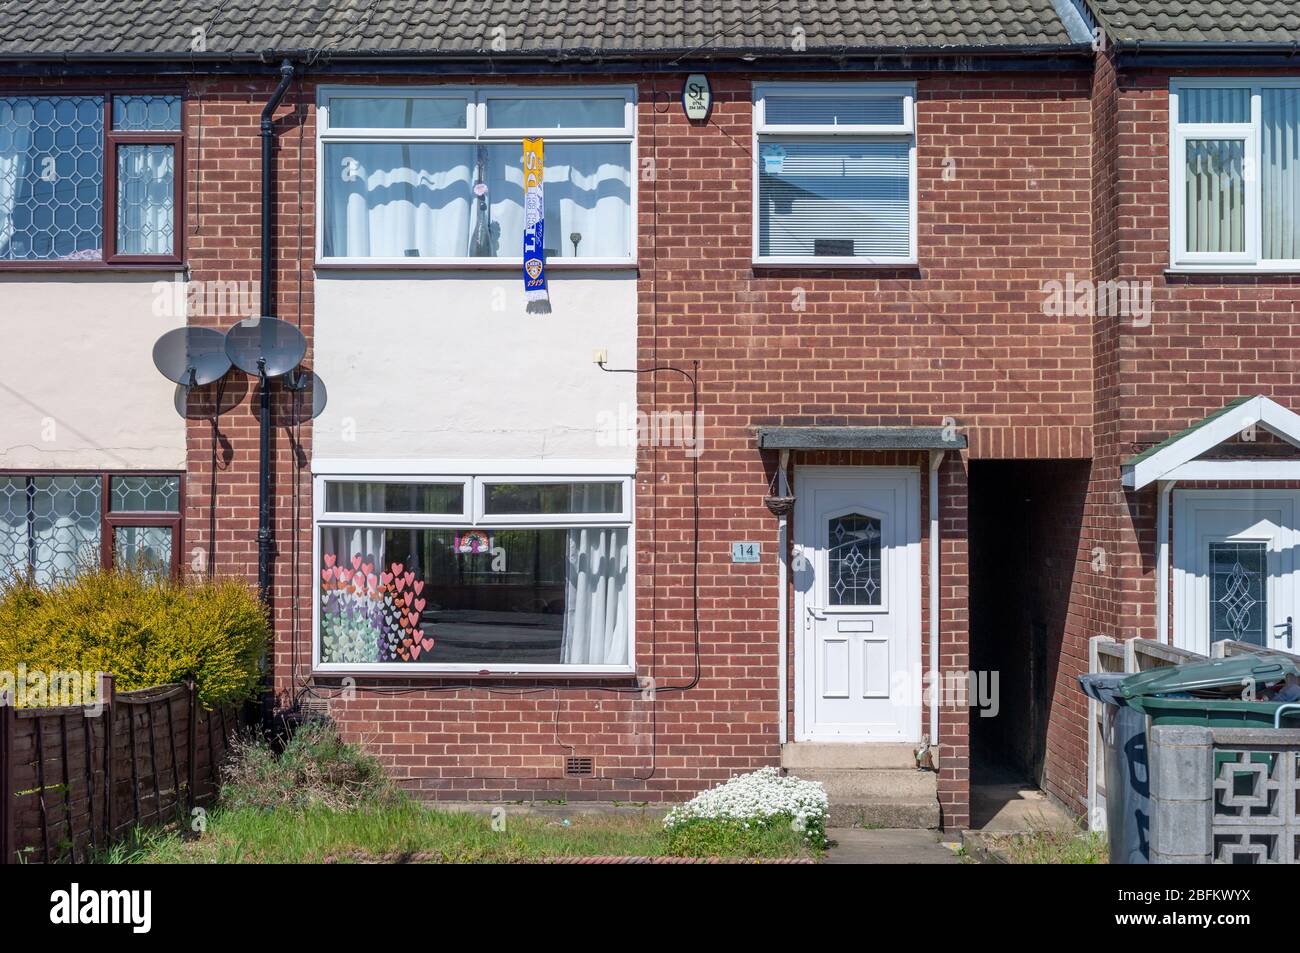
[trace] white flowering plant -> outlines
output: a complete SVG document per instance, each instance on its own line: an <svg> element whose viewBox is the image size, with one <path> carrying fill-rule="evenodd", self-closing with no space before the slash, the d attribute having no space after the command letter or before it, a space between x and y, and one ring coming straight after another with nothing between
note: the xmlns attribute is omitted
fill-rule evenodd
<svg viewBox="0 0 1300 953"><path fill-rule="evenodd" d="M779 842L799 841L819 851L825 847L825 826L829 808L828 798L821 783L782 775L776 767L764 767L754 772L735 777L671 809L663 819L672 853L697 856L735 852L760 855Z"/></svg>

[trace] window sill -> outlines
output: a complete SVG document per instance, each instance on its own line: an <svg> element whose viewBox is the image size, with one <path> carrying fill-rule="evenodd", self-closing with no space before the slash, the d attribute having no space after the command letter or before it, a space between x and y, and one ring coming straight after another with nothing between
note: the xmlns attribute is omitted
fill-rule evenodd
<svg viewBox="0 0 1300 953"><path fill-rule="evenodd" d="M343 260L331 259L317 260L314 266L317 270L362 271L508 271L522 273L522 260L447 259L400 259L382 258L366 260L362 259ZM636 258L623 259L549 259L546 263L547 270L569 270L573 271L592 270L636 270L638 266Z"/></svg>
<svg viewBox="0 0 1300 953"><path fill-rule="evenodd" d="M1220 275L1227 277L1246 276L1300 276L1300 265L1288 266L1249 266L1226 264L1209 264L1205 265L1183 265L1167 267L1163 272L1165 276Z"/></svg>
<svg viewBox="0 0 1300 953"><path fill-rule="evenodd" d="M13 273L115 272L144 272L165 273L184 272L189 267L183 262L118 262L90 261L5 261L0 263L0 273L9 272Z"/></svg>
<svg viewBox="0 0 1300 953"><path fill-rule="evenodd" d="M846 258L815 257L804 259L772 258L752 258L751 263L753 271L774 270L788 271L793 270L815 271L830 270L845 272L857 271L870 274L893 273L914 277L923 277L919 264L916 260L892 262Z"/></svg>
<svg viewBox="0 0 1300 953"><path fill-rule="evenodd" d="M311 671L312 677L329 678L361 678L444 681L449 680L537 679L574 681L628 681L636 679L636 669L630 666L617 668L555 665L527 666L427 666L414 663L399 665L378 664L368 666L316 664Z"/></svg>

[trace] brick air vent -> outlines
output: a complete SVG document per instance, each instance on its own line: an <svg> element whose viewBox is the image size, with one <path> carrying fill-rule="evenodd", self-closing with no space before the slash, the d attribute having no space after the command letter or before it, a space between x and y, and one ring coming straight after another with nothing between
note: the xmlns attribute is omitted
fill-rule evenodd
<svg viewBox="0 0 1300 953"><path fill-rule="evenodd" d="M594 773L594 759L590 757L567 757L565 763L565 775L569 777L591 777Z"/></svg>

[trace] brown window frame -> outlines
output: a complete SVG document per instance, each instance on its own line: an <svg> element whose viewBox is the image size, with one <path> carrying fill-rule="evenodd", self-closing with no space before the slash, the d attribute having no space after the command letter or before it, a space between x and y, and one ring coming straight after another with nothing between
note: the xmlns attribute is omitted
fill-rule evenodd
<svg viewBox="0 0 1300 953"><path fill-rule="evenodd" d="M141 526L166 526L172 529L172 561L169 575L179 579L183 541L185 494L185 473L181 471L163 470L111 470L107 471L76 469L0 469L0 478L95 477L100 480L100 568L113 569L115 562L115 533L118 528ZM111 511L111 482L114 477L179 477L178 507L176 511Z"/></svg>
<svg viewBox="0 0 1300 953"><path fill-rule="evenodd" d="M0 260L0 271L91 270L156 270L158 266L182 266L185 260L185 131L188 119L188 103L185 90L177 87L116 86L34 87L0 88L0 96L10 97L71 96L100 96L103 101L102 186L103 192L101 258L97 260L72 260L44 259ZM173 186L174 190L173 225L173 252L169 255L125 255L117 253L117 201L116 192L117 150L122 145L171 145L174 150ZM180 128L178 132L115 131L112 124L113 100L118 96L140 96L175 96L180 98Z"/></svg>

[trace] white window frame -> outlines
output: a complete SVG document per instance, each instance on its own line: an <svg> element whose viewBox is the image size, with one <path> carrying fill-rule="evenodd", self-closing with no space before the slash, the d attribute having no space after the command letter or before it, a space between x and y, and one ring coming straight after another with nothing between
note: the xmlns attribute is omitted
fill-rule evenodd
<svg viewBox="0 0 1300 953"><path fill-rule="evenodd" d="M916 83L757 83L753 85L752 188L752 264L759 267L848 267L913 266L918 263L917 244L918 213L917 152L915 121ZM905 256L765 256L760 254L760 231L759 166L762 143L769 138L789 139L793 137L815 140L838 137L875 141L906 141L909 145L909 250ZM835 96L866 99L903 97L903 119L901 123L884 125L864 124L839 126L771 124L766 123L766 99L767 95L816 97Z"/></svg>
<svg viewBox="0 0 1300 953"><path fill-rule="evenodd" d="M1300 96L1300 78L1280 77L1195 77L1171 80L1169 90L1170 271L1179 272L1300 272L1300 259L1264 259L1260 257L1262 249L1262 91L1264 87L1295 89ZM1245 250L1239 253L1191 253L1186 250L1186 141L1202 139L1233 139L1244 141L1246 194L1245 221ZM1179 118L1179 95L1182 90L1198 88L1250 88L1250 121L1246 123L1180 123Z"/></svg>
<svg viewBox="0 0 1300 953"><path fill-rule="evenodd" d="M537 137L566 144L601 143L628 144L629 162L628 256L621 257L595 256L551 258L547 262L547 268L635 267L637 258L638 166L636 123L636 87L630 84L568 87L466 86L391 86L337 85L320 87L317 94L317 123L316 152L317 170L325 171L325 146L342 143L416 142L426 144L498 142ZM384 128L332 128L329 119L329 105L332 98L382 98L386 96L431 99L467 99L465 128L396 129ZM624 102L624 123L622 127L572 129L488 129L486 100L495 98L568 99L622 98ZM484 257L327 257L323 254L325 225L325 174L318 174L316 189L317 214L315 264L319 267L342 266L381 267L431 267L517 269L522 268L522 246L518 256Z"/></svg>
<svg viewBox="0 0 1300 953"><path fill-rule="evenodd" d="M313 477L312 572L312 665L314 674L401 675L414 679L462 674L493 675L620 676L636 674L635 596L636 592L635 528L632 520L634 477L626 473L615 475L597 470L567 474L510 472L473 475L399 475L391 473L316 472ZM628 664L621 666L556 664L408 663L324 663L320 656L321 601L317 585L322 558L320 530L325 527L398 526L425 529L456 529L475 525L495 529L531 529L561 526L626 528L629 557L627 586ZM483 484L500 482L529 483L612 482L622 482L622 513L482 517ZM455 483L463 481L466 489L464 500L470 512L459 516L371 513L367 514L327 512L326 507L326 484L330 482Z"/></svg>

